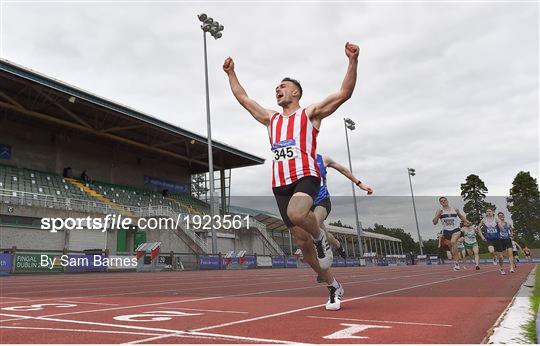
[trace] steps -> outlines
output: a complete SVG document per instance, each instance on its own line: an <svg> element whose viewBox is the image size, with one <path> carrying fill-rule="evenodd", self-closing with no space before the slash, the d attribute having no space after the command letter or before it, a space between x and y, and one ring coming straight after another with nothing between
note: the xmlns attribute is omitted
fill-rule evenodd
<svg viewBox="0 0 540 346"><path fill-rule="evenodd" d="M99 193L80 181L72 178L65 178L69 183L80 189L90 196L98 200L103 203L109 205L113 209L117 211L124 216L133 218L137 218L137 216L131 212L120 205L112 201L108 198Z"/></svg>
<svg viewBox="0 0 540 346"><path fill-rule="evenodd" d="M168 197L164 197L165 199L177 204L178 205L183 209L187 210L189 214L193 215L197 214L200 215L200 212L181 202L173 198Z"/></svg>

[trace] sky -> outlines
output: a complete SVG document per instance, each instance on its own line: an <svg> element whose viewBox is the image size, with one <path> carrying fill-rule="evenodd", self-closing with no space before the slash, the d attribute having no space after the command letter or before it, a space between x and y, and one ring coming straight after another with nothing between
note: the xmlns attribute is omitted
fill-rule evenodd
<svg viewBox="0 0 540 346"><path fill-rule="evenodd" d="M196 14L205 12L225 26L220 40L208 39L208 56L213 138L266 159L265 165L232 170L232 194L239 196L271 196L271 158L266 129L252 118L237 102L230 91L222 65L227 56L234 58L238 77L250 96L265 107L279 110L274 98L274 88L284 76L299 79L304 89L301 105L307 106L338 90L347 68L344 46L347 41L360 45L357 86L352 98L322 123L318 146L319 152L347 165L343 117L356 121L356 130L349 135L354 174L374 188L376 197L410 196L406 167L414 167L417 173L413 180L415 195L427 197L426 212L432 215L437 205L435 195L458 195L466 176L473 173L483 178L491 197L507 195L513 179L519 171L528 171L537 179L539 170L539 72L538 68L539 6L536 2L258 2L196 2L0 1L0 56L11 61L197 133L206 134L206 120L202 34ZM351 183L334 171L329 172L329 190L333 196L351 196ZM410 213L407 209L406 228L412 227ZM360 213L369 220L365 208ZM350 213L342 217L352 221Z"/></svg>

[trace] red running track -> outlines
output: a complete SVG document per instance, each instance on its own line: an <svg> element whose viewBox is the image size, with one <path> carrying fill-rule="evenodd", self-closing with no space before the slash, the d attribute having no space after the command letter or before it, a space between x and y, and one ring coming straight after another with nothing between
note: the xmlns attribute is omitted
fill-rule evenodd
<svg viewBox="0 0 540 346"><path fill-rule="evenodd" d="M349 268L333 268L346 290L342 310L330 312L323 310L327 292L325 286L315 283L315 276L310 269L285 269L144 273L109 273L54 275L11 276L0 278L0 343L272 343L480 343L509 303L534 265L522 264L515 274L501 276L494 266L484 266L479 272L471 269L453 273L450 266L424 266Z"/></svg>

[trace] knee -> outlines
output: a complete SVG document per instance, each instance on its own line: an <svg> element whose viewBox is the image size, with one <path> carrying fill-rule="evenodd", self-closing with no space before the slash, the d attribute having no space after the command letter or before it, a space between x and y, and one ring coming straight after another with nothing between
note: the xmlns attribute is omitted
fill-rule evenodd
<svg viewBox="0 0 540 346"><path fill-rule="evenodd" d="M295 210L289 210L287 213L287 215L290 221L295 225L302 225L307 215L307 213L303 211Z"/></svg>

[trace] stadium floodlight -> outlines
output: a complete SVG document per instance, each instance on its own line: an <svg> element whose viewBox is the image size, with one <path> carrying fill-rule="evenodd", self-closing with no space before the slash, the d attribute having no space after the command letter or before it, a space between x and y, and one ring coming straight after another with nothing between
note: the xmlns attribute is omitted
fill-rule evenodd
<svg viewBox="0 0 540 346"><path fill-rule="evenodd" d="M416 173L414 168L407 168L411 194L413 207L414 215L416 223L417 233L419 241L420 253L422 256L423 254L423 245L419 230L419 227L417 215L413 190L411 178L411 176L415 176Z"/></svg>
<svg viewBox="0 0 540 346"><path fill-rule="evenodd" d="M355 216L356 226L358 238L358 242L359 254L361 258L363 255L363 249L361 237L362 231L362 225L359 219L357 204L355 190L355 186L353 182L351 182L353 197ZM353 172L352 165L348 135L347 129L351 131L355 130L355 123L352 119L348 118L344 118L344 122L346 138L347 150L349 162L349 166L351 173Z"/></svg>
<svg viewBox="0 0 540 346"><path fill-rule="evenodd" d="M208 148L209 187L210 213L212 223L211 227L212 243L212 254L218 254L217 245L217 235L216 230L213 224L214 220L214 215L216 214L215 207L214 175L212 142L209 93L208 72L207 52L206 33L208 32L216 40L222 37L221 31L223 31L225 27L203 12L197 16L200 22L202 22L201 28L203 32L204 58L205 77L206 99L207 126Z"/></svg>

